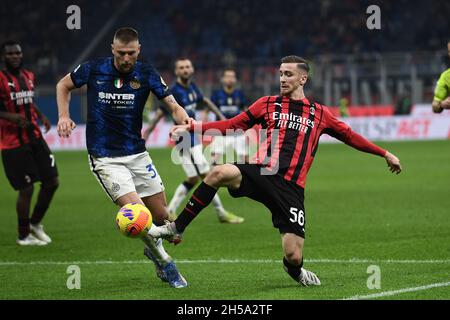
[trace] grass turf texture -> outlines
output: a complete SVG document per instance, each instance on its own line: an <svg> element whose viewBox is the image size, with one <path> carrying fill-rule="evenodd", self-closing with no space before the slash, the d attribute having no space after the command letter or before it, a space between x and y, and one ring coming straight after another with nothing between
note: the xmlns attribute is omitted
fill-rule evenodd
<svg viewBox="0 0 450 320"><path fill-rule="evenodd" d="M156 278L153 265L143 257L143 246L140 240L125 238L115 230L114 218L118 208L112 204L89 170L86 152L55 152L61 183L44 223L54 242L46 247L20 247L15 244L16 234L15 192L11 189L2 171L0 175L1 196L0 207L0 299L338 299L360 295L365 295L450 281L450 194L450 141L379 143L401 158L404 171L398 177L388 172L384 159L355 151L342 144L321 145L308 178L306 193L307 238L305 244L305 267L317 273L323 286L311 288L298 287L282 269L281 241L277 230L272 227L269 213L263 206L248 199L232 199L224 189L220 191L225 208L247 219L243 225L228 225L219 223L212 207L207 208L186 231L183 243L175 247L166 242L165 247L178 262L178 267L189 282L189 288L174 290ZM170 149L149 150L166 187L167 198L171 197L176 187L184 178L183 170L170 162ZM450 286L386 296L380 299L450 299ZM66 283L69 274L65 273L70 264L78 264L81 270L81 290L67 290ZM378 265L381 270L381 290L368 290L367 285L369 265ZM445 260L426 263L418 263L424 260ZM409 263L397 260L417 260Z"/></svg>

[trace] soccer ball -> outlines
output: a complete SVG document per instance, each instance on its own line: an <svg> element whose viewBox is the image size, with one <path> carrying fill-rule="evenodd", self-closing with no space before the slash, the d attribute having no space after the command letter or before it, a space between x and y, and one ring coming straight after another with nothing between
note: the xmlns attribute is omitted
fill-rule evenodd
<svg viewBox="0 0 450 320"><path fill-rule="evenodd" d="M146 234L150 228L152 224L152 216L148 208L143 205L139 203L130 203L123 206L119 211L116 216L116 225L120 233L121 233L128 237L135 238L140 237Z"/></svg>

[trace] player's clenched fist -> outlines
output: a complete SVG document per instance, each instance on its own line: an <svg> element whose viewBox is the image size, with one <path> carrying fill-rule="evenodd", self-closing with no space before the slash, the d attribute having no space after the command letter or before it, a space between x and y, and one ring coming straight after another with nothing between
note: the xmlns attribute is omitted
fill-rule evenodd
<svg viewBox="0 0 450 320"><path fill-rule="evenodd" d="M180 138L184 133L189 131L190 125L186 124L184 125L176 125L171 128L169 135L173 141L178 141Z"/></svg>
<svg viewBox="0 0 450 320"><path fill-rule="evenodd" d="M76 124L69 118L65 117L61 117L58 122L57 127L57 131L59 136L65 138L66 138L70 137L72 130L76 128Z"/></svg>

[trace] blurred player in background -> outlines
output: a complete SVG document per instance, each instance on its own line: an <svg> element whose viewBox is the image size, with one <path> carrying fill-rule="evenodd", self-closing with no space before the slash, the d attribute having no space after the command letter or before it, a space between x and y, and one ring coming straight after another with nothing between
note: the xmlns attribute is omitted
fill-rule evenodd
<svg viewBox="0 0 450 320"><path fill-rule="evenodd" d="M433 112L437 113L441 113L445 109L450 109L450 68L449 68L441 74L435 88L434 97L432 102L432 106ZM450 59L450 39L447 43L448 55Z"/></svg>
<svg viewBox="0 0 450 320"><path fill-rule="evenodd" d="M236 71L232 68L223 70L221 79L222 87L212 92L211 101L216 105L217 105L221 113L228 119L230 119L236 116L243 111L247 105L247 100L241 89L236 88L237 80ZM215 136L211 148L213 152L215 163L230 149L236 152L238 162L241 163L248 162L248 151L246 145L246 139L244 134L238 134L234 136Z"/></svg>
<svg viewBox="0 0 450 320"><path fill-rule="evenodd" d="M98 59L81 64L72 72L61 79L57 85L57 100L59 113L58 134L62 137L69 137L75 126L69 114L70 91L87 84L88 113L86 137L90 168L98 181L111 200L120 207L128 203L141 203L149 209L156 224L162 224L168 217L163 183L145 147L145 143L141 135L143 110L150 91L167 105L176 123L181 124L191 121L182 107L178 105L162 78L151 65L136 61L141 50L137 31L131 28L125 27L116 31L111 48L113 57ZM168 281L172 287L184 287L188 284L178 271L171 257L165 252L161 242L144 236L145 248L143 253L155 263L158 277L164 281Z"/></svg>
<svg viewBox="0 0 450 320"><path fill-rule="evenodd" d="M305 60L297 56L288 56L281 59L280 72L280 95L262 97L252 104L246 111L231 119L201 124L174 126L171 135L176 136L186 131L199 131L203 133L209 129L219 129L224 135L227 129L248 129L258 123L268 130L266 143L263 147L267 152L260 157L271 161L260 161L250 164L225 164L214 167L196 190L183 211L176 220L163 226L150 229L149 234L155 237L163 237L175 243L181 241L181 234L192 221L210 202L220 187L227 187L232 197L247 197L262 203L271 211L273 226L279 229L282 239L284 269L294 280L305 286L320 285L320 280L314 273L303 268L303 250L306 220L304 204L304 191L307 174L314 159L321 134L326 133L361 151L384 157L391 172L401 173L400 160L387 151L375 145L353 131L348 125L334 117L327 107L310 101L305 97L303 88L308 78L309 66Z"/></svg>
<svg viewBox="0 0 450 320"><path fill-rule="evenodd" d="M180 58L175 61L175 74L177 78L176 82L171 88L172 93L177 101L186 111L191 118L196 118L196 112L199 104L204 104L210 110L220 119L226 119L220 112L215 104L211 100L204 96L202 92L192 80L194 72L194 68L191 61L186 58ZM187 177L176 189L175 193L169 204L169 210L172 220L176 218L176 212L178 207L192 188L211 170L209 164L203 153L203 148L201 140L197 135L191 134L191 148L180 157L180 160ZM242 223L244 219L224 209L219 195L215 195L212 201L216 211L219 221L225 223ZM149 124L148 128L144 133L144 139L146 140L164 114L163 109L158 109L156 116Z"/></svg>
<svg viewBox="0 0 450 320"><path fill-rule="evenodd" d="M19 235L17 241L18 245L45 245L51 242L51 238L45 233L41 222L59 185L57 168L54 157L44 139L38 124L38 119L45 126L45 133L50 130L51 124L34 102L35 77L32 72L22 68L23 56L20 44L9 40L2 45L2 59L6 69L0 71L0 146L5 173L12 187L19 192L16 204L18 219L18 231ZM34 184L37 180L41 182L39 194L30 219L30 207L34 189Z"/></svg>

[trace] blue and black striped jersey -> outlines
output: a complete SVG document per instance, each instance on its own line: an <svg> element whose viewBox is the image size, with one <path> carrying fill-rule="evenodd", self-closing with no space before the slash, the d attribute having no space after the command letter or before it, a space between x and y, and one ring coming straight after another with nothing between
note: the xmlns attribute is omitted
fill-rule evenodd
<svg viewBox="0 0 450 320"><path fill-rule="evenodd" d="M145 151L145 142L142 138L141 132L142 128L142 115L145 104L150 92L154 93L158 99L162 99L172 93L156 70L149 64L137 62L131 72L126 74L120 73L114 65L113 58L109 57L86 62L78 66L70 75L72 80L77 88L87 84L87 120L86 137L88 153L96 157L115 157L136 154Z"/></svg>

